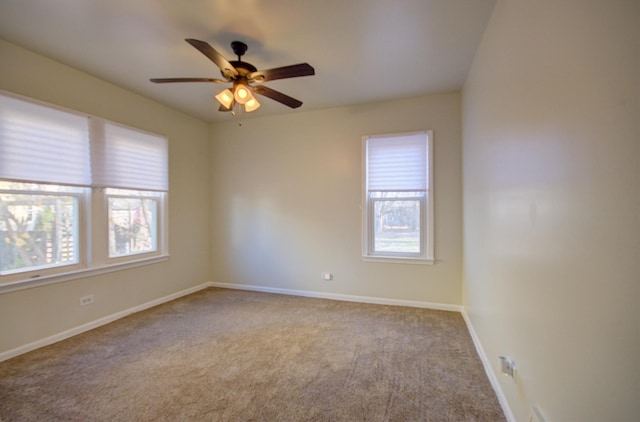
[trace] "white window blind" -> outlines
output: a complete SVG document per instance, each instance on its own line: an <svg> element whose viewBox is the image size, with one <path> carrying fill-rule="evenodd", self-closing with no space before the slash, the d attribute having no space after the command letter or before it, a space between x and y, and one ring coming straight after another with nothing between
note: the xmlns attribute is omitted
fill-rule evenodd
<svg viewBox="0 0 640 422"><path fill-rule="evenodd" d="M94 140L92 147L92 169L94 186L139 190L168 191L168 143L165 137L142 132L127 128L104 121L101 130L94 130L96 140Z"/></svg>
<svg viewBox="0 0 640 422"><path fill-rule="evenodd" d="M91 184L88 117L18 99L0 94L0 179L25 182L46 183L68 185L87 186Z"/></svg>
<svg viewBox="0 0 640 422"><path fill-rule="evenodd" d="M367 139L367 191L426 191L429 184L428 177L428 158L427 133L416 133L390 136L371 137Z"/></svg>

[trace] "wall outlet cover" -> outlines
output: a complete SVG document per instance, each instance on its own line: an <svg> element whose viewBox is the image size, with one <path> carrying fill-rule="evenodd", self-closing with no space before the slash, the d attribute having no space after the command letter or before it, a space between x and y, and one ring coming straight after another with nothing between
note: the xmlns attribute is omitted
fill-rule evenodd
<svg viewBox="0 0 640 422"><path fill-rule="evenodd" d="M545 418L543 416L540 411L538 407L534 406L531 410L531 412L528 421L531 422L546 422Z"/></svg>
<svg viewBox="0 0 640 422"><path fill-rule="evenodd" d="M510 358L504 356L500 356L501 366L501 373L514 379L515 381L516 375L515 362Z"/></svg>

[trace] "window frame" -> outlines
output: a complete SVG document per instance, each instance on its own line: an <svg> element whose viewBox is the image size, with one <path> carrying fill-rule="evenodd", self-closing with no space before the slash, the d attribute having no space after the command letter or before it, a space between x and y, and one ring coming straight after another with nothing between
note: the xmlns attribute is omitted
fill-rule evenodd
<svg viewBox="0 0 640 422"><path fill-rule="evenodd" d="M0 294L55 283L161 262L169 259L169 249L168 238L169 224L168 201L169 191L152 190L139 189L140 192L150 192L152 198L157 201L156 242L156 250L147 252L130 254L109 258L108 215L108 195L104 186L79 186L83 193L62 191L45 191L37 189L3 189L4 192L23 194L72 196L77 198L78 241L77 262L70 264L36 266L22 271L16 270L0 275ZM165 136L149 132L98 117L68 109L23 96L0 90L0 95L68 113L83 116L88 119L88 129L91 137L95 132L96 124L112 124L126 129L164 139L168 143ZM43 183L32 181L22 181L3 178L3 181L11 182L15 181L33 185L74 186L61 183ZM148 198L142 195L138 198Z"/></svg>
<svg viewBox="0 0 640 422"><path fill-rule="evenodd" d="M362 259L366 262L377 262L434 265L435 261L434 244L434 183L433 130L426 130L422 131L372 135L363 136L361 142L361 151L362 163L361 167L362 193L361 211L362 231ZM427 189L421 197L376 198L372 198L368 189L368 140L374 138L387 138L413 135L424 134L426 138ZM413 201L419 201L420 207L420 253L375 251L375 224L374 211L375 203L382 200ZM391 190L387 192L403 192L401 191Z"/></svg>

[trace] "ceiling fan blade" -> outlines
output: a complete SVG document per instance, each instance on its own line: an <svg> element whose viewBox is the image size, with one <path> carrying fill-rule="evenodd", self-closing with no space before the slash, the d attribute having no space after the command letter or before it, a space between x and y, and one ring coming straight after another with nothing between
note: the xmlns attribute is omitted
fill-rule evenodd
<svg viewBox="0 0 640 422"><path fill-rule="evenodd" d="M265 86L260 85L253 87L253 91L258 94L265 96L281 103L287 106L292 108L296 108L300 107L303 103L296 99L286 95L278 91L269 88Z"/></svg>
<svg viewBox="0 0 640 422"><path fill-rule="evenodd" d="M265 70L261 70L251 73L248 77L249 81L262 82L280 79L315 75L315 69L307 63L298 64Z"/></svg>
<svg viewBox="0 0 640 422"><path fill-rule="evenodd" d="M228 81L218 79L210 78L153 78L149 81L156 83L164 83L187 82L201 82L222 83L228 83Z"/></svg>
<svg viewBox="0 0 640 422"><path fill-rule="evenodd" d="M194 39L186 39L187 42L198 50L216 64L221 70L225 78L229 78L238 76L238 72L229 61L228 61L210 45L206 42Z"/></svg>

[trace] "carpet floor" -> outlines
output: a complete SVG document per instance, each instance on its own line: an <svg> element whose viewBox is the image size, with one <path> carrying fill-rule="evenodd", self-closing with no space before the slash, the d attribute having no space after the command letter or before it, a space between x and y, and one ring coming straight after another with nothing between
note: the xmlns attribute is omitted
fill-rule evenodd
<svg viewBox="0 0 640 422"><path fill-rule="evenodd" d="M0 417L2 422L25 421L461 421L505 421L504 416L461 315L455 312L355 303L243 291L210 288L122 319L74 337L0 363Z"/></svg>

